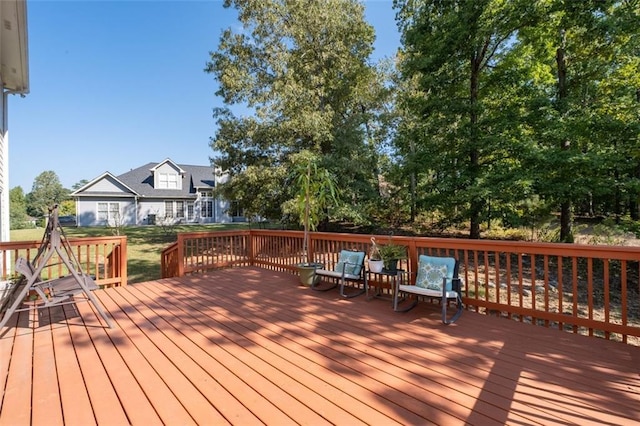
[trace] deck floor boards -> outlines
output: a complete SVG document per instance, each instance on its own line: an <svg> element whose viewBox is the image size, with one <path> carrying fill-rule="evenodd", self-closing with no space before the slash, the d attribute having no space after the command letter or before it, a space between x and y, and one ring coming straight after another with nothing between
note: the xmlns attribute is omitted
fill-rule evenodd
<svg viewBox="0 0 640 426"><path fill-rule="evenodd" d="M456 324L446 327L439 322L439 306L423 302L408 313L393 313L389 299L341 298L337 289L322 293L297 285L297 276L255 268L217 270L211 274L169 279L94 292L116 324L113 329L106 328L93 307L86 303L17 314L0 333L0 425L108 424L165 425L339 424L544 425L619 425L640 423L640 348L469 312L465 312Z"/></svg>
<svg viewBox="0 0 640 426"><path fill-rule="evenodd" d="M182 318L165 328L175 339L180 339L182 349L189 350L190 355L207 371L214 373L213 379L229 390L229 397L241 398L239 402L265 421L270 420L278 424L296 423L296 422L277 408L282 405L294 407L297 416L310 415L305 407L272 382L255 374L254 370L264 368L264 359L255 356L248 359L244 349L233 344L233 340L216 331L219 324L205 314L181 302L171 304L171 310L179 310ZM138 295L155 315L162 316L171 314L164 307L173 302L158 295L148 295L139 291ZM228 409L232 414L237 409L230 403ZM191 331L188 338L183 333L185 328ZM213 352L210 348L211 344L217 347ZM244 424L248 419L238 419ZM252 365L251 369L247 369L247 365ZM264 398L269 394L269 399Z"/></svg>

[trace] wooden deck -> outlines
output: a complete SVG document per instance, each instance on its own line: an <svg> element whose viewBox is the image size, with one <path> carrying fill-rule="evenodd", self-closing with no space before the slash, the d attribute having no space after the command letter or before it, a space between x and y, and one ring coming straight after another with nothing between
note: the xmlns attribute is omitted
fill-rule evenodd
<svg viewBox="0 0 640 426"><path fill-rule="evenodd" d="M296 276L254 268L220 270L209 275L164 280L95 291L117 326L106 330L88 303L78 304L81 317L70 307L14 316L12 326L0 331L0 425L102 424L106 425L321 424L357 425L416 424L531 425L537 424L618 425L640 423L640 347L570 334L467 312L454 326L441 325L438 306L422 303L410 313L394 313L389 300L340 299L336 289L322 294L298 285Z"/></svg>

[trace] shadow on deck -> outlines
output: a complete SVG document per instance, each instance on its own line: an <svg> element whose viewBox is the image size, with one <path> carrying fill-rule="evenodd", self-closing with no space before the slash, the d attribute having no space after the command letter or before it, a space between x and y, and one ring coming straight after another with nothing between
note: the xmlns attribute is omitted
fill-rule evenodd
<svg viewBox="0 0 640 426"><path fill-rule="evenodd" d="M410 313L394 313L388 300L364 298L340 299L337 290L321 293L298 285L296 276L257 268L219 270L210 274L169 279L95 291L117 327L107 330L89 304L68 307L16 315L0 338L0 388L2 392L0 424L238 424L468 424L625 424L640 422L640 347L572 334L468 312L453 326L441 325L439 306L422 303Z"/></svg>

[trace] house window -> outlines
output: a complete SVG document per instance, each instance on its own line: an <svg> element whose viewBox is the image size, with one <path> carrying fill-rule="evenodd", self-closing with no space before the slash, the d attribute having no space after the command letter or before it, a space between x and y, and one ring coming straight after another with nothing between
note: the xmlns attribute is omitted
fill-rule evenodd
<svg viewBox="0 0 640 426"><path fill-rule="evenodd" d="M172 218L174 217L173 202L174 201L165 201L165 218Z"/></svg>
<svg viewBox="0 0 640 426"><path fill-rule="evenodd" d="M110 224L114 225L120 222L120 210L119 203L97 203L97 216L98 222L103 223Z"/></svg>
<svg viewBox="0 0 640 426"><path fill-rule="evenodd" d="M204 191L200 191L200 196L203 198L212 198L213 196L213 192L211 191L202 190Z"/></svg>
<svg viewBox="0 0 640 426"><path fill-rule="evenodd" d="M184 203L183 201L176 201L175 205L176 209L176 217L179 218L185 218Z"/></svg>
<svg viewBox="0 0 640 426"><path fill-rule="evenodd" d="M169 174L168 177L168 189L177 189L178 187L178 178L177 174Z"/></svg>
<svg viewBox="0 0 640 426"><path fill-rule="evenodd" d="M240 203L236 201L235 201L231 203L231 207L230 212L232 217L244 217L244 212L243 208L240 207Z"/></svg>
<svg viewBox="0 0 640 426"><path fill-rule="evenodd" d="M120 212L119 203L109 203L109 218L111 221L120 222L121 218L120 216Z"/></svg>
<svg viewBox="0 0 640 426"><path fill-rule="evenodd" d="M206 217L208 218L213 217L213 202L211 201L204 201L202 204L202 217Z"/></svg>
<svg viewBox="0 0 640 426"><path fill-rule="evenodd" d="M174 173L158 173L158 189L178 189L178 175Z"/></svg>
<svg viewBox="0 0 640 426"><path fill-rule="evenodd" d="M193 202L189 201L188 203L187 201L187 214L186 219L188 220L192 220L194 217L194 213L195 211Z"/></svg>

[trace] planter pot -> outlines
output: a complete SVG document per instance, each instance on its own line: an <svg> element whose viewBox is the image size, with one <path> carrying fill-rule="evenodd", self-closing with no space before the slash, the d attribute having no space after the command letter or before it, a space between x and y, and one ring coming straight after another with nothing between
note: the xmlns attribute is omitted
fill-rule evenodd
<svg viewBox="0 0 640 426"><path fill-rule="evenodd" d="M368 261L369 271L375 273L380 273L383 269L384 265L384 261L382 260L370 260Z"/></svg>
<svg viewBox="0 0 640 426"><path fill-rule="evenodd" d="M384 263L383 271L386 273L396 274L398 269L398 265L399 259L388 259L390 260L385 260Z"/></svg>
<svg viewBox="0 0 640 426"><path fill-rule="evenodd" d="M311 286L317 284L320 278L319 276L315 274L315 269L322 268L323 264L321 263L302 263L295 265L298 270L300 278L300 285Z"/></svg>

